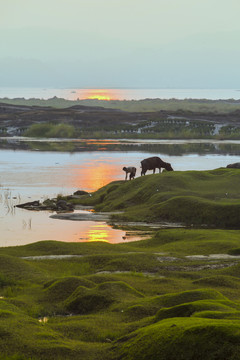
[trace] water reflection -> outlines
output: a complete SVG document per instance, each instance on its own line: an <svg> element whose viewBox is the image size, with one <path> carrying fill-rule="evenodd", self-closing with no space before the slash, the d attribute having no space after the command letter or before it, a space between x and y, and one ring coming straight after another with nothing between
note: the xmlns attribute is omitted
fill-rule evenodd
<svg viewBox="0 0 240 360"><path fill-rule="evenodd" d="M103 241L111 243L118 243L124 241L129 241L126 237L126 232L119 229L115 230L105 223L97 223L93 221L74 221L53 219L49 217L49 212L43 211L39 212L29 211L17 208L14 216L11 215L1 216L1 231L0 246L10 246L23 245L34 242L45 240L55 240L67 242ZM137 238L132 240L138 240L142 237L138 235Z"/></svg>
<svg viewBox="0 0 240 360"><path fill-rule="evenodd" d="M86 234L87 241L99 241L113 243L121 242L125 236L125 232L121 230L117 230L113 229L105 223L103 223L95 222L89 229Z"/></svg>
<svg viewBox="0 0 240 360"><path fill-rule="evenodd" d="M106 151L111 152L115 151L130 152L144 152L156 154L162 154L165 156L177 156L193 154L204 155L208 154L225 155L227 154L240 156L240 140L203 140L199 139L189 140L110 140L96 140L90 139L86 140L76 139L68 140L70 139L34 139L18 137L13 138L0 138L0 148L5 149L22 150L23 148L27 150L57 152L61 151L68 152L73 154L77 152L81 153L83 152Z"/></svg>
<svg viewBox="0 0 240 360"><path fill-rule="evenodd" d="M69 179L71 183L70 185L68 182L68 186L77 187L81 186L89 191L94 191L107 184L115 180L118 178L119 170L121 169L119 164L113 162L112 159L107 159L101 156L98 158L92 156L84 161L82 165L77 167L74 163L68 170L70 175ZM87 187L84 185L87 184Z"/></svg>

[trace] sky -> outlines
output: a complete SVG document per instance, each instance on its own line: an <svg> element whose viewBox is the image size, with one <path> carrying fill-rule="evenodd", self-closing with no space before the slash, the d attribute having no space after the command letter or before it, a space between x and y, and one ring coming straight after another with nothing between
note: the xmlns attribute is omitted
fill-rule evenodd
<svg viewBox="0 0 240 360"><path fill-rule="evenodd" d="M91 0L0 0L0 87L110 88L236 88L240 88L240 73L239 69L240 57L240 23L239 19L240 7L240 0Z"/></svg>

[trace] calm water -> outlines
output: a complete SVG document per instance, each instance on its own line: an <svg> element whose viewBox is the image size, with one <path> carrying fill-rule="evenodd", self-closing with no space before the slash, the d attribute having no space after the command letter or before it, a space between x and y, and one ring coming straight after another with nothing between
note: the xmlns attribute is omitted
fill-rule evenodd
<svg viewBox="0 0 240 360"><path fill-rule="evenodd" d="M122 166L137 166L137 176L140 176L140 161L150 156L157 155L171 163L175 171L215 169L240 160L240 155L207 153L201 154L193 153L182 155L169 155L165 153L142 151L140 146L139 151L84 151L76 153L9 150L0 150L0 209L1 229L0 246L21 245L41 240L84 241L102 240L114 243L123 241L134 240L133 238L122 239L127 236L124 231L114 230L104 223L72 221L51 219L48 212L33 212L21 209L15 208L14 205L28 201L43 200L48 197L54 197L60 193L65 195L70 194L79 189L93 191L114 180L123 180L125 176ZM240 143L235 141L235 145L240 149ZM169 145L175 146L174 140Z"/></svg>
<svg viewBox="0 0 240 360"><path fill-rule="evenodd" d="M121 100L137 100L149 98L172 99L170 98L183 99L191 98L194 99L208 99L212 100L221 99L240 99L240 89L77 89L79 88L71 89L58 89L28 88L0 88L0 98L8 97L9 98L23 97L27 99L32 98L48 99L55 96L66 99L71 100L95 98L106 100L114 99Z"/></svg>

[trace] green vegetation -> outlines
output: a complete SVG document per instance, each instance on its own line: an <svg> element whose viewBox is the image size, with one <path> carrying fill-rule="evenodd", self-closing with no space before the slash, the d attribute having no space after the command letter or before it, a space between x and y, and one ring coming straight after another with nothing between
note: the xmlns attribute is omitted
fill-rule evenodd
<svg viewBox="0 0 240 360"><path fill-rule="evenodd" d="M79 358L89 360L196 360L238 360L240 335L240 273L239 185L240 171L236 169L218 169L210 171L169 172L141 177L129 182L120 181L109 184L90 195L82 195L77 201L104 211L120 210L125 212L113 216L125 219L161 221L167 213L168 220L175 221L178 213L190 217L191 222L199 226L205 224L239 228L235 229L178 228L158 230L147 240L112 245L104 242L72 243L44 241L22 246L0 248L0 360L74 360ZM58 255L73 255L65 257Z"/></svg>
<svg viewBox="0 0 240 360"><path fill-rule="evenodd" d="M122 121L112 115L111 121L102 120L103 115L99 113L99 121L95 121L91 118L91 125L89 122L89 118L86 122L75 120L72 125L68 124L75 115L68 114L69 119L65 119L66 123L59 123L54 119L49 122L34 123L28 127L26 131L23 134L28 137L62 138L103 139L109 138L110 139L132 138L141 139L163 139L167 138L171 139L208 138L230 138L239 136L239 131L236 132L236 127L232 126L230 131L224 131L225 127L222 130L220 135L214 135L215 125L211 122L190 120L190 121L179 119L167 119L163 118L159 115L154 114L147 120L135 123L132 118L130 122ZM234 129L236 134L234 136Z"/></svg>
<svg viewBox="0 0 240 360"><path fill-rule="evenodd" d="M41 124L35 124L31 125L29 129L24 133L25 136L32 137L36 137L55 138L73 138L75 135L75 130L74 126L66 124L57 124L43 123Z"/></svg>
<svg viewBox="0 0 240 360"><path fill-rule="evenodd" d="M37 106L51 106L57 108L65 108L78 105L89 106L100 106L105 108L118 109L131 112L138 111L144 112L164 110L171 111L183 110L184 111L205 112L228 113L239 109L240 105L239 100L230 99L228 100L217 100L195 99L187 99L183 100L173 99L168 100L164 99L154 99L132 100L109 100L111 101L94 99L78 100L68 100L55 97L47 100L39 99L30 99L18 98L14 99L4 98L0 99L0 101L6 104Z"/></svg>
<svg viewBox="0 0 240 360"><path fill-rule="evenodd" d="M24 133L23 135L27 137L58 138L70 138L93 139L152 139L203 139L207 138L236 139L240 137L239 131L233 126L231 132L227 131L227 132L222 131L220 135L215 136L213 135L214 129L214 124L204 124L199 121L198 123L194 122L190 125L186 125L185 121L176 126L174 121L166 123L159 118L155 127L148 128L148 123L146 123L146 128L138 132L139 125L121 125L113 122L111 126L107 125L106 127L98 125L92 125L91 129L87 128L80 129L78 126L74 127L73 125L61 124L52 124L48 123L36 124L31 125Z"/></svg>
<svg viewBox="0 0 240 360"><path fill-rule="evenodd" d="M75 200L75 203L79 202L84 205L93 205L97 211L123 211L123 213L114 215L113 218L119 220L157 222L165 221L170 222L180 222L188 225L216 227L221 228L239 228L240 220L240 196L239 192L240 170L223 168L214 170L206 171L164 172L161 174L149 175L138 178L130 182L119 181L111 183L95 192L91 197L87 196L83 197L79 200Z"/></svg>
<svg viewBox="0 0 240 360"><path fill-rule="evenodd" d="M240 318L240 267L238 258L206 258L211 253L229 253L238 247L240 230L214 230L173 229L158 231L152 239L135 242L113 245L101 242L83 243L68 243L53 241L44 241L23 246L0 248L0 270L1 276L0 297L0 344L1 360L73 359L80 358L92 360L149 359L155 360L168 359L238 359L239 354ZM53 255L74 255L74 257L49 259L46 256ZM187 255L204 254L205 258L195 260ZM33 257L41 255L45 255L41 260Z"/></svg>

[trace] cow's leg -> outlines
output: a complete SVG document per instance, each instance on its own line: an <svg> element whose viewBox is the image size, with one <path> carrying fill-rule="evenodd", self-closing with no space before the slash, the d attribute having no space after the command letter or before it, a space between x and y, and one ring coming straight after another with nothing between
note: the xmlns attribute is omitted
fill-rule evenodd
<svg viewBox="0 0 240 360"><path fill-rule="evenodd" d="M126 182L127 178L128 173L126 172L125 180Z"/></svg>
<svg viewBox="0 0 240 360"><path fill-rule="evenodd" d="M159 173L161 173L161 166L159 169Z"/></svg>
<svg viewBox="0 0 240 360"><path fill-rule="evenodd" d="M155 167L153 170L153 174L155 174Z"/></svg>

